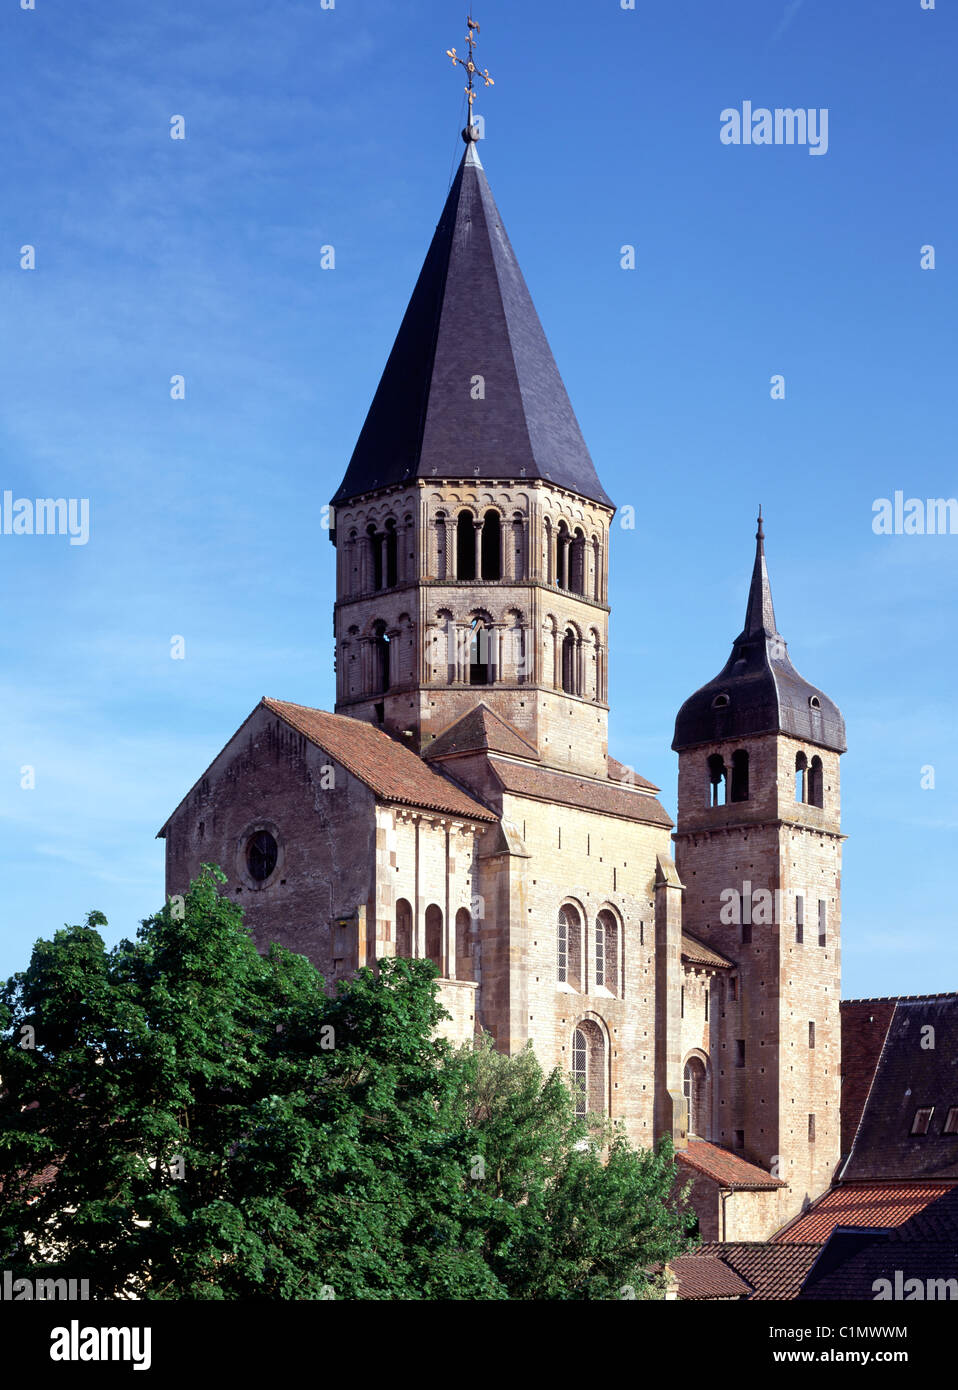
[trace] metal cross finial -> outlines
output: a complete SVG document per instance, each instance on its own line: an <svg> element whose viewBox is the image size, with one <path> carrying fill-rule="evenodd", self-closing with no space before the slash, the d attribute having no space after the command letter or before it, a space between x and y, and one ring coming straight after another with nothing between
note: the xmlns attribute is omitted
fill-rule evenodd
<svg viewBox="0 0 958 1390"><path fill-rule="evenodd" d="M462 66L469 76L465 90L469 106L467 126L463 133L464 140L468 143L479 138L473 122L473 105L476 94L474 85L477 77L481 80L486 88L494 84L494 80L489 75L488 69L479 69L475 62L475 48L480 30L480 26L470 15L467 19L468 32L466 38L468 49L468 57L460 57L455 48L446 51L447 56L451 58L454 66Z"/></svg>

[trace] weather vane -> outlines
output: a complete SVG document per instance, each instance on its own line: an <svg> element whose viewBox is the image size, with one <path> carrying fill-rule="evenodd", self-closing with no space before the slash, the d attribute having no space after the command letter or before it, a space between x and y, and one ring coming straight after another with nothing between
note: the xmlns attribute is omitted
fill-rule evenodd
<svg viewBox="0 0 958 1390"><path fill-rule="evenodd" d="M470 15L467 19L468 31L466 38L468 46L468 57L460 57L455 48L446 51L455 66L462 66L468 75L468 82L465 90L467 97L469 109L466 129L462 132L464 140L468 143L479 139L478 131L473 122L473 104L476 96L475 81L478 76L487 88L495 83L489 75L488 69L479 69L475 62L475 48L480 30L480 26Z"/></svg>

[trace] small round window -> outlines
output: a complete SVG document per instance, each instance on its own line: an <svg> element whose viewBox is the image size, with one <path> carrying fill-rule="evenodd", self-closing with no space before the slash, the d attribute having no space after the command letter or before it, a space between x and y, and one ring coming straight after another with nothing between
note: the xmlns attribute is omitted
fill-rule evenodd
<svg viewBox="0 0 958 1390"><path fill-rule="evenodd" d="M717 709L724 708L729 705L729 694L721 693L714 698L712 704L712 709Z"/></svg>
<svg viewBox="0 0 958 1390"><path fill-rule="evenodd" d="M821 708L821 703L819 697L813 695L809 699L810 707L817 710Z"/></svg>
<svg viewBox="0 0 958 1390"><path fill-rule="evenodd" d="M260 830L253 835L247 843L246 852L247 867L251 877L257 881L262 882L269 878L277 865L278 847L275 837L268 831Z"/></svg>

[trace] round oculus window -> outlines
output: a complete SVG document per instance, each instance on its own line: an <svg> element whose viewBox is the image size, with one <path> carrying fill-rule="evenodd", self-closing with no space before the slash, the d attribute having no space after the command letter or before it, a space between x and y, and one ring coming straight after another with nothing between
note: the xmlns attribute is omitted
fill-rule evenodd
<svg viewBox="0 0 958 1390"><path fill-rule="evenodd" d="M278 857L278 847L276 839L269 831L261 830L252 835L247 844L246 851L247 868L251 877L258 882L262 882L269 878L276 866Z"/></svg>

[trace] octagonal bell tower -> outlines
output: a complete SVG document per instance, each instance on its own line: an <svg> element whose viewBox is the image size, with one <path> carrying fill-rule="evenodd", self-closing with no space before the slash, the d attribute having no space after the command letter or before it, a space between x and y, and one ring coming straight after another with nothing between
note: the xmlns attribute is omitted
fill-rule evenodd
<svg viewBox="0 0 958 1390"><path fill-rule="evenodd" d="M419 751L481 700L517 728L546 765L607 777L608 545L613 505L602 487L491 193L470 126L464 155L344 480L334 497L332 538L337 550L337 712L375 723Z"/></svg>

